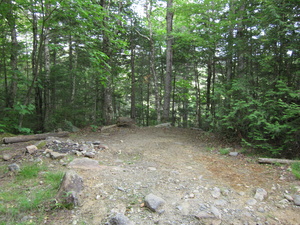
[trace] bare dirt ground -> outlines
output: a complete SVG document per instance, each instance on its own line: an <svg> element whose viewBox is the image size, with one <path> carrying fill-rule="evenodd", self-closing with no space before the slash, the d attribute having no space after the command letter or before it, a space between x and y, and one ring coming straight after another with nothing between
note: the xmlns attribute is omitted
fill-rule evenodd
<svg viewBox="0 0 300 225"><path fill-rule="evenodd" d="M293 225L300 224L300 208L284 198L284 194L292 195L298 194L300 183L287 171L287 167L258 164L254 158L242 156L232 157L219 154L219 149L223 146L210 134L197 130L174 128L150 128L116 128L99 133L95 132L84 132L76 134L70 138L77 141L92 141L99 140L110 148L98 153L94 159L101 165L101 169L76 169L76 172L84 179L84 189L81 195L81 206L72 210L58 210L54 212L45 220L45 224L92 224L98 225L107 224L110 218L117 213L125 214L133 223L142 225L161 224L179 225L196 224L250 224L274 224ZM162 198L167 202L160 213L150 211L144 204L144 197L151 193ZM267 198L263 200L254 200L256 188L264 188L268 194ZM60 161L50 162L55 168L66 169Z"/></svg>

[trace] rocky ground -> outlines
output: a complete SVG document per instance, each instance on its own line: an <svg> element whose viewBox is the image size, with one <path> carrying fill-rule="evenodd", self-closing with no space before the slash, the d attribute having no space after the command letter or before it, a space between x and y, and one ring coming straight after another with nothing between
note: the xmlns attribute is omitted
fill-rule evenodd
<svg viewBox="0 0 300 225"><path fill-rule="evenodd" d="M80 206L72 210L59 210L52 214L45 220L45 224L117 224L122 225L138 224L142 225L159 224L181 225L196 224L231 224L235 225L244 224L278 224L291 225L300 224L300 207L296 206L294 195L300 195L300 182L295 179L286 166L259 165L254 157L246 157L241 154L236 156L220 155L219 150L224 146L211 135L199 130L172 128L114 128L100 132L79 132L69 138L75 143L95 143L93 150L81 149L71 152L66 151L61 147L61 153L66 153L73 156L61 159L50 156L50 152L39 156L53 168L64 170L74 170L83 180L84 188L80 195ZM90 157L98 162L97 166L87 165L73 166L68 163L74 159ZM60 139L57 141L68 143L67 139Z"/></svg>

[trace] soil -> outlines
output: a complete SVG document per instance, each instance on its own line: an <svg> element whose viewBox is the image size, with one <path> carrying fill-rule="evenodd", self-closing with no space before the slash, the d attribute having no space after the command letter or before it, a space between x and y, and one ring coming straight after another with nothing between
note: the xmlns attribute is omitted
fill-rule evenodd
<svg viewBox="0 0 300 225"><path fill-rule="evenodd" d="M107 224L111 217L117 213L125 214L133 223L141 225L160 224L180 225L195 224L278 224L291 225L300 224L300 207L296 206L293 201L288 201L283 195L299 194L300 181L295 179L286 166L279 166L258 164L256 158L240 154L236 157L220 154L219 149L226 147L211 134L199 130L175 128L158 128L152 127L142 128L135 127L131 128L114 128L101 132L82 131L72 135L71 139L75 141L94 141L98 140L110 148L99 151L94 159L101 165L100 169L74 169L83 178L84 188L80 197L80 206L72 210L54 210L45 220L45 224L92 224L98 225ZM144 205L144 197L150 193L165 199L165 204L160 212L153 212ZM66 163L56 160L42 159L55 169L67 170ZM264 188L268 194L266 200L254 200L256 188ZM11 144L21 150L22 143Z"/></svg>

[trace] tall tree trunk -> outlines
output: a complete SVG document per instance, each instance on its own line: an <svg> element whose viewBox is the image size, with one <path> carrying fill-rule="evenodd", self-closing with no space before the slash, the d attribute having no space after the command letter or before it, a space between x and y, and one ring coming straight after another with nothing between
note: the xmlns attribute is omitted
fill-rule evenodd
<svg viewBox="0 0 300 225"><path fill-rule="evenodd" d="M135 69L135 51L133 43L131 43L131 118L134 119L136 118L136 86ZM132 39L131 42L133 41Z"/></svg>
<svg viewBox="0 0 300 225"><path fill-rule="evenodd" d="M10 13L7 14L7 18L9 25L10 29L11 45L10 67L11 65L12 76L10 86L7 93L6 99L6 106L12 108L14 104L17 92L18 66L17 68L18 52L18 46L17 35L16 24L16 20L13 9L13 4L11 0L7 1L7 5L8 3Z"/></svg>
<svg viewBox="0 0 300 225"><path fill-rule="evenodd" d="M173 0L168 0L167 3L167 14L166 18L167 28L167 37L166 44L167 42L166 57L166 67L165 86L164 88L165 92L164 99L163 116L163 120L164 122L169 121L170 105L171 96L172 82L172 76L173 56L173 50L172 46L173 42L172 30L173 24L173 14L174 16L173 9Z"/></svg>
<svg viewBox="0 0 300 225"><path fill-rule="evenodd" d="M48 25L45 26L44 37L44 64L45 76L44 95L44 117L43 119L44 123L43 127L46 128L50 112L50 67L50 59L49 40L49 29ZM46 11L45 16L48 17L50 8L50 5L46 3L45 7L46 9Z"/></svg>
<svg viewBox="0 0 300 225"><path fill-rule="evenodd" d="M201 96L199 78L199 74L197 70L197 64L195 61L194 66L195 83L196 94L195 92L196 98L196 123L200 128L202 125L201 104Z"/></svg>

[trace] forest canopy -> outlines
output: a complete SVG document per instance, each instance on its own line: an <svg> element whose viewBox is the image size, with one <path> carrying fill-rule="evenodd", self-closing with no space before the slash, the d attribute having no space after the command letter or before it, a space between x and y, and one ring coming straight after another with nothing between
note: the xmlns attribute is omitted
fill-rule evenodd
<svg viewBox="0 0 300 225"><path fill-rule="evenodd" d="M23 133L38 133L52 130L71 124L79 127L108 125L114 123L119 116L132 117L139 126L154 125L163 122L170 122L177 127L196 127L221 134L226 140L239 141L245 146L262 150L274 156L293 158L300 155L300 39L300 6L298 0L255 0L251 1L223 0L214 1L198 0L145 0L141 1L117 0L79 0L75 1L33 0L1 0L0 8L0 132Z"/></svg>

